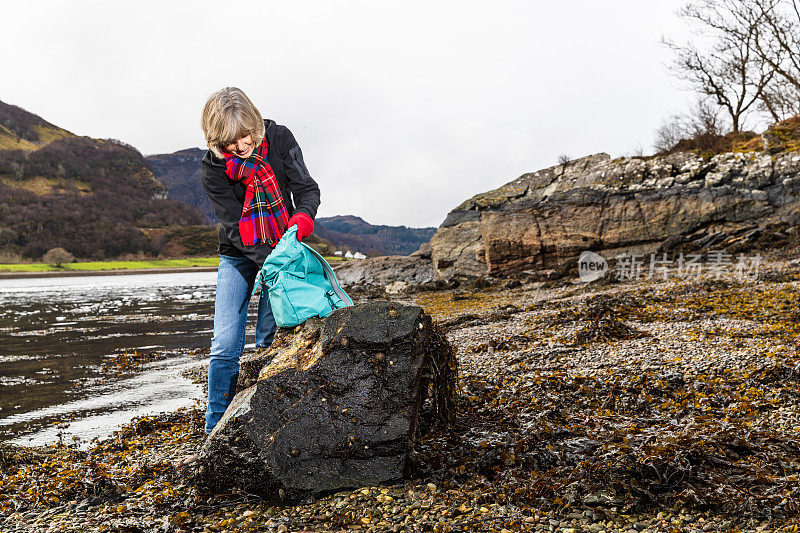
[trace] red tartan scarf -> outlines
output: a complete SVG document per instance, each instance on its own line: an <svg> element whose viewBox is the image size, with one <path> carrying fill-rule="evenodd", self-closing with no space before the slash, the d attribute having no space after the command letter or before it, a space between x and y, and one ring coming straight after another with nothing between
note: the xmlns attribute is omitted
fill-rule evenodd
<svg viewBox="0 0 800 533"><path fill-rule="evenodd" d="M288 213L275 175L267 160L268 148L266 136L246 160L239 158L223 149L221 150L226 162L226 174L231 180L244 182L246 190L242 214L238 224L240 235L245 246L250 246L260 243L266 243L274 248L288 226Z"/></svg>

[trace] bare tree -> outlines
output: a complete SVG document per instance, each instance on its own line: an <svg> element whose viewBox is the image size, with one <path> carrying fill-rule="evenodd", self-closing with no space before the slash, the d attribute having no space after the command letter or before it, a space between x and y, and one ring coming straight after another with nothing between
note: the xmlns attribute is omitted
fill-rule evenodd
<svg viewBox="0 0 800 533"><path fill-rule="evenodd" d="M779 122L800 113L800 90L783 77L777 76L767 85L758 105L760 111L771 118L773 122Z"/></svg>
<svg viewBox="0 0 800 533"><path fill-rule="evenodd" d="M755 41L755 48L760 57L775 71L777 79L768 88L763 107L777 122L800 112L800 0L748 0L756 7L760 21Z"/></svg>
<svg viewBox="0 0 800 533"><path fill-rule="evenodd" d="M691 88L713 99L730 116L733 132L740 131L746 114L759 100L775 74L775 70L771 66L757 50L757 41L762 20L762 12L753 5L753 1L775 1L771 0L701 0L687 4L677 14L687 19L712 42L708 47L700 48L693 42L678 44L662 36L661 43L675 52L675 59L671 67L676 76L688 82Z"/></svg>
<svg viewBox="0 0 800 533"><path fill-rule="evenodd" d="M633 158L639 158L646 157L645 152L644 146L639 142L637 142L637 144L631 149L630 153L630 157Z"/></svg>

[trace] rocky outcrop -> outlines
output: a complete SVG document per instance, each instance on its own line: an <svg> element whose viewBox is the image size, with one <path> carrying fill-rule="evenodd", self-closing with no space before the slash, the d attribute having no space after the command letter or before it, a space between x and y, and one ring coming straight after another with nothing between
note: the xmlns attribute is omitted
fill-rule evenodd
<svg viewBox="0 0 800 533"><path fill-rule="evenodd" d="M217 492L238 488L276 502L295 502L308 496L398 480L411 474L414 440L434 424L452 422L458 363L451 345L420 307L384 301L374 301L336 310L325 319L305 322L279 343L269 364L260 370L255 383L237 394L199 452L198 484L201 490Z"/></svg>
<svg viewBox="0 0 800 533"><path fill-rule="evenodd" d="M521 271L551 269L563 272L572 267L583 250L591 249L609 257L624 253L649 253L667 250L688 242L695 249L724 248L733 251L745 249L765 231L796 232L800 216L800 153L794 152L772 155L763 152L723 154L707 159L689 152L677 152L670 155L646 158L610 158L609 154L599 153L525 175L497 189L474 196L450 212L430 242L433 267L438 276L446 279L455 276L503 276Z"/></svg>
<svg viewBox="0 0 800 533"><path fill-rule="evenodd" d="M429 256L425 257L415 253L409 256L382 256L360 260L346 261L333 268L338 280L343 287L389 287L390 289L398 284L419 285L434 282L438 279Z"/></svg>

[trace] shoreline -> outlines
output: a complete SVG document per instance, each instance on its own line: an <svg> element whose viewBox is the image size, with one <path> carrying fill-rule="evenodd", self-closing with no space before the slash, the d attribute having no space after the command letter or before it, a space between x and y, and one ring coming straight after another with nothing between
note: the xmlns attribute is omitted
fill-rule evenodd
<svg viewBox="0 0 800 533"><path fill-rule="evenodd" d="M103 276L145 274L180 273L201 272L210 272L217 271L218 266L199 266L197 267L162 267L135 269L83 270L59 271L30 271L8 272L0 272L0 279L15 279L38 278L82 276Z"/></svg>

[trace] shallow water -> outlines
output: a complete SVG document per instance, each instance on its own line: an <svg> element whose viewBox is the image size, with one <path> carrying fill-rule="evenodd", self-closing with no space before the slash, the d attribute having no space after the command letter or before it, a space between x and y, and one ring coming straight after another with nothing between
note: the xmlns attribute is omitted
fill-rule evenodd
<svg viewBox="0 0 800 533"><path fill-rule="evenodd" d="M148 274L0 280L0 440L27 445L41 445L59 441L86 446L93 437L104 438L135 416L171 411L203 400L202 388L181 375L181 371L206 360L212 332L216 272ZM132 367L126 363L125 354L143 356L144 363ZM255 316L255 300L251 305L251 319Z"/></svg>

